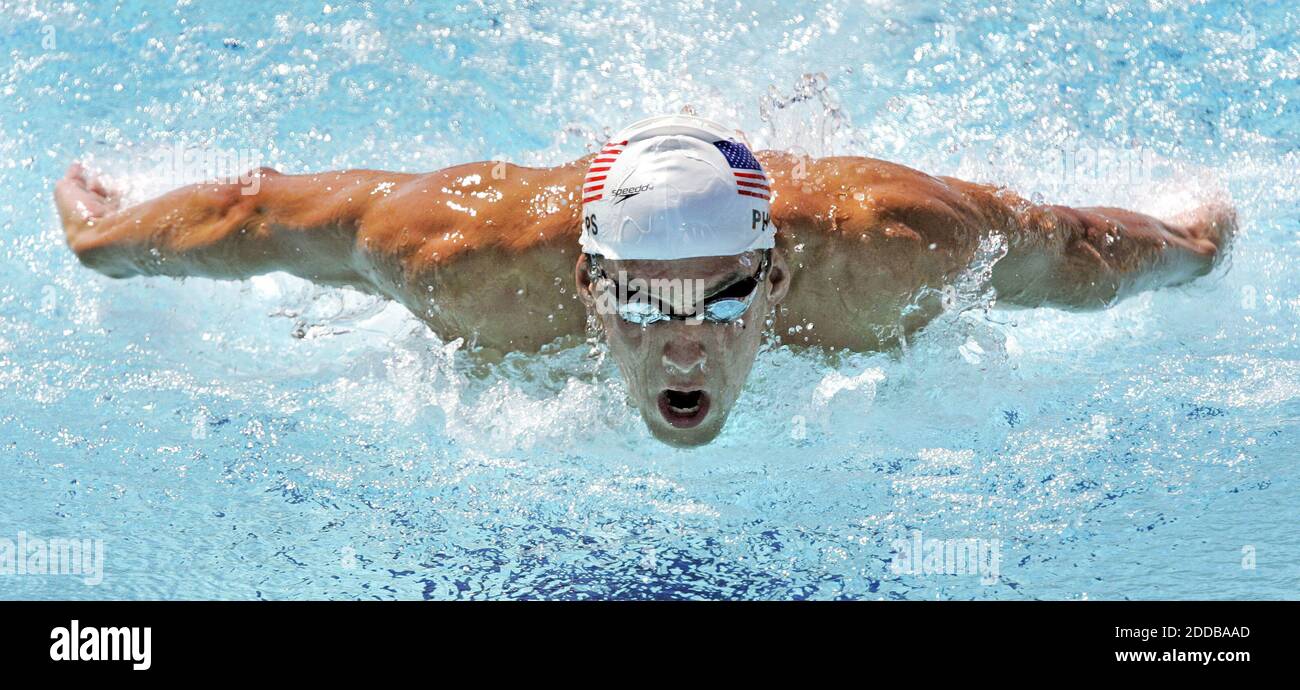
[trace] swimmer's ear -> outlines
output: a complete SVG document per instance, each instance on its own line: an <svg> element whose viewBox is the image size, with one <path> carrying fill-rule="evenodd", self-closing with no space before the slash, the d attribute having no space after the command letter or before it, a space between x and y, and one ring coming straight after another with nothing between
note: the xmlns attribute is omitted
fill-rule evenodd
<svg viewBox="0 0 1300 690"><path fill-rule="evenodd" d="M580 253L575 268L575 282L577 290L577 294L583 303L589 307L594 304L594 298L591 291L592 283L590 272L590 263L587 253Z"/></svg>
<svg viewBox="0 0 1300 690"><path fill-rule="evenodd" d="M790 275L788 265L781 249L773 248L771 258L771 266L767 280L769 305L774 306L781 302L788 293L790 285Z"/></svg>

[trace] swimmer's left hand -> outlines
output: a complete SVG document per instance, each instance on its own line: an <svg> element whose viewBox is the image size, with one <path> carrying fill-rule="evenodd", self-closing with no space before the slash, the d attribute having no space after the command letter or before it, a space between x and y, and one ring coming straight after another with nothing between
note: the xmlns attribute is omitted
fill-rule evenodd
<svg viewBox="0 0 1300 690"><path fill-rule="evenodd" d="M1203 257L1209 258L1217 263L1225 254L1238 228L1236 210L1226 200L1214 200L1177 215L1166 221L1171 230L1186 242L1188 249Z"/></svg>

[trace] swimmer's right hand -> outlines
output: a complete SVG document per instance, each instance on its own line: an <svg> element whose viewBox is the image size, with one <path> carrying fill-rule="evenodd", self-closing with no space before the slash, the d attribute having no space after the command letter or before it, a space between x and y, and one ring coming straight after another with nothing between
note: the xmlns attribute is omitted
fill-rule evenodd
<svg viewBox="0 0 1300 690"><path fill-rule="evenodd" d="M94 250L104 244L108 224L106 220L121 209L121 193L108 187L95 175L78 162L72 162L63 178L56 183L54 193L56 206L60 216L68 245L84 264L103 270L92 264L92 259L103 254Z"/></svg>
<svg viewBox="0 0 1300 690"><path fill-rule="evenodd" d="M71 246L81 235L94 226L96 222L120 208L120 194L106 187L98 177L93 175L78 162L73 162L67 170L63 178L56 183L54 192L56 204L68 242Z"/></svg>

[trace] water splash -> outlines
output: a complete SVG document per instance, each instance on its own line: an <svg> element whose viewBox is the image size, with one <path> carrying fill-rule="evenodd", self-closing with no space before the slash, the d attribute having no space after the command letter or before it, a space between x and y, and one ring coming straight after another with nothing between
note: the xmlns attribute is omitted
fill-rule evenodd
<svg viewBox="0 0 1300 690"><path fill-rule="evenodd" d="M841 108L825 74L818 73L803 75L793 86L789 94L784 94L774 85L770 86L766 95L759 99L759 118L764 124L763 134L766 147L797 152L816 157L832 155L837 136L848 124L848 117Z"/></svg>

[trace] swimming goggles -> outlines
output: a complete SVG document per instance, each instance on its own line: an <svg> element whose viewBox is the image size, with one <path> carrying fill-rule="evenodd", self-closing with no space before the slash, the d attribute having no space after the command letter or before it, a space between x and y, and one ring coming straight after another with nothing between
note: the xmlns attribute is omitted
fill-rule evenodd
<svg viewBox="0 0 1300 690"><path fill-rule="evenodd" d="M638 297L628 301L621 301L616 308L620 318L629 323L643 326L667 320L697 321L702 318L713 323L729 323L740 319L749 309L770 265L771 249L764 251L763 258L758 269L753 275L734 282L705 299L701 314L676 314L660 308L653 298ZM607 281L612 286L617 284L597 263L597 256L588 255L591 277L594 282L599 279Z"/></svg>

